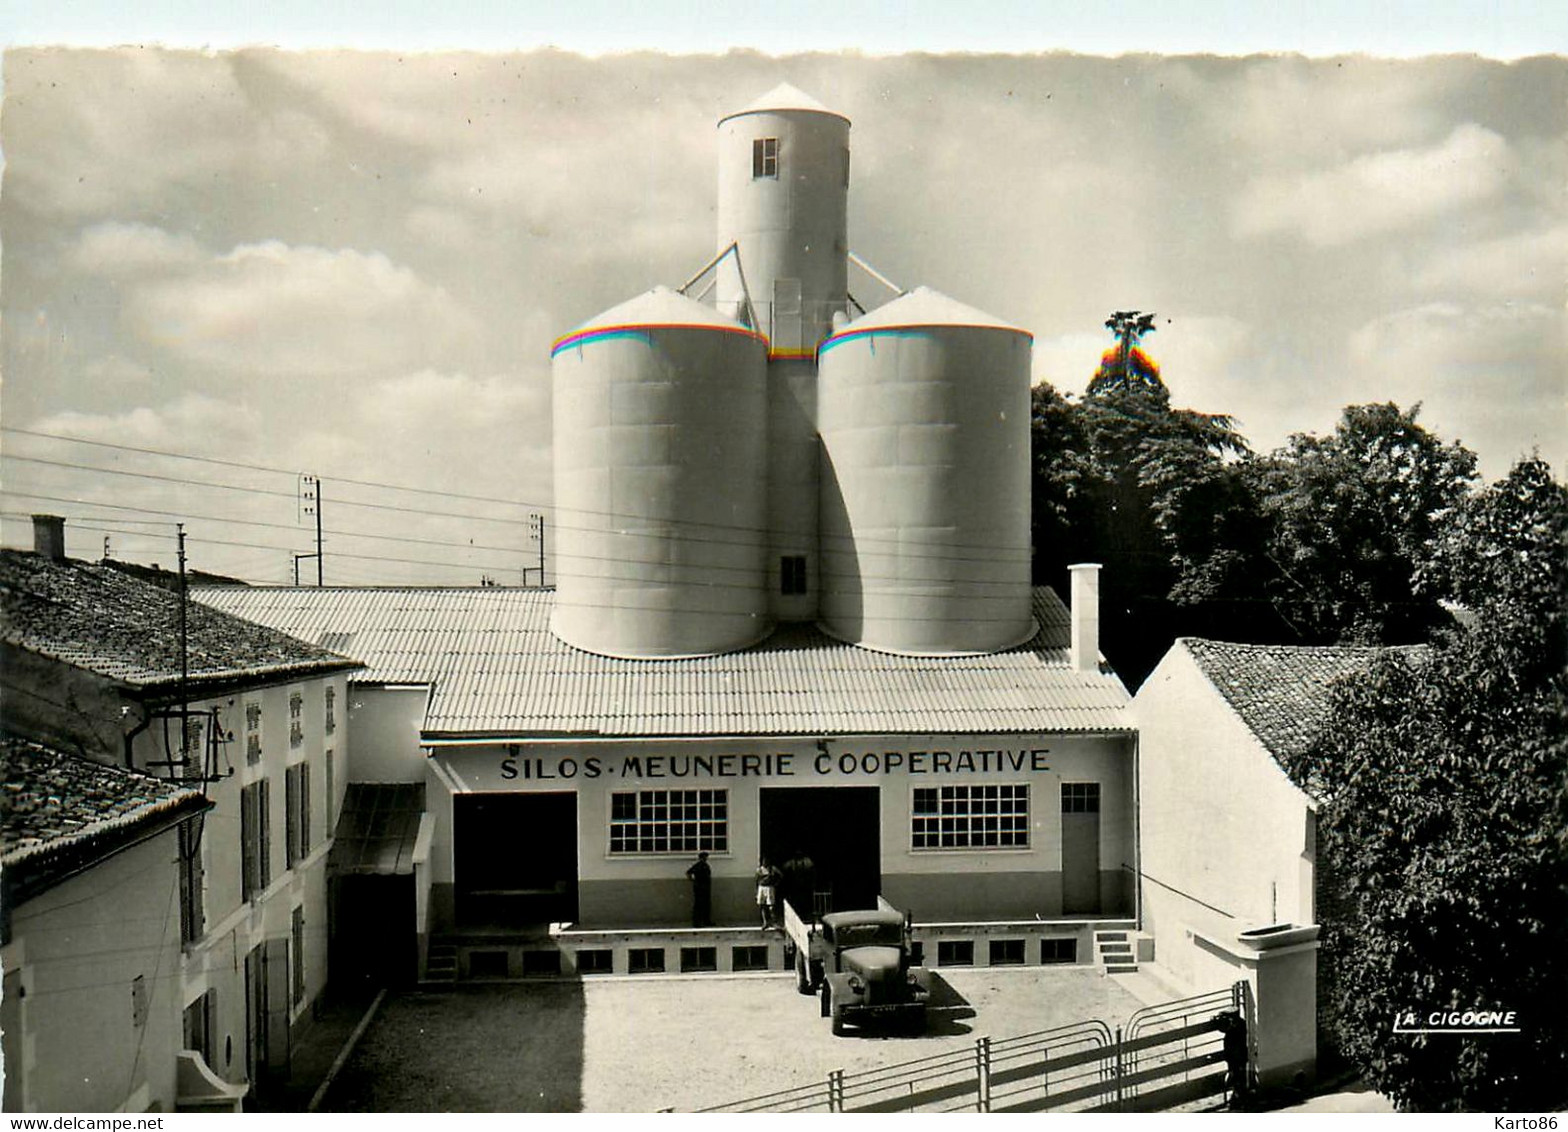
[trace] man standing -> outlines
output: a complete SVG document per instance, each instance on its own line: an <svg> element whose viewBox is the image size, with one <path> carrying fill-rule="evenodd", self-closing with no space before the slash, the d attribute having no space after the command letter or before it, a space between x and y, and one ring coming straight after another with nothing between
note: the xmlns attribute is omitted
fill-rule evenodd
<svg viewBox="0 0 1568 1132"><path fill-rule="evenodd" d="M686 870L687 877L691 880L693 897L692 920L693 927L700 928L712 926L711 913L711 867L707 864L708 853L704 851L698 853L698 860Z"/></svg>

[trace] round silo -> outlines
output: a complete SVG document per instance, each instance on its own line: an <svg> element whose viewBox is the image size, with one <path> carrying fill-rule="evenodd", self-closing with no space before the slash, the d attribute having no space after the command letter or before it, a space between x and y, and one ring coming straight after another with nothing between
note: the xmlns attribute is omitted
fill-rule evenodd
<svg viewBox="0 0 1568 1132"><path fill-rule="evenodd" d="M762 337L705 306L664 287L607 311L556 342L552 350L557 584L552 630L565 642L587 651L616 657L655 658L709 655L752 644L768 632L766 580L766 355Z"/></svg>
<svg viewBox="0 0 1568 1132"><path fill-rule="evenodd" d="M849 173L848 120L787 83L779 85L748 106L719 120L718 134L717 251L737 243L740 255L719 264L715 294L720 310L740 316L748 293L774 357L810 357L830 328L833 313L844 310L847 294L847 202Z"/></svg>
<svg viewBox="0 0 1568 1132"><path fill-rule="evenodd" d="M840 328L819 350L821 620L824 630L846 641L889 652L925 655L980 653L1014 646L1031 636L1029 474L1030 334L928 289L920 288Z"/></svg>

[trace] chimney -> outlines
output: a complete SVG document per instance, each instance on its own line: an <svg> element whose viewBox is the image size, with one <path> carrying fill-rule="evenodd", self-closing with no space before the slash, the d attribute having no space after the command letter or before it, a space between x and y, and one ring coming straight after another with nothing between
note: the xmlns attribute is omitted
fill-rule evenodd
<svg viewBox="0 0 1568 1132"><path fill-rule="evenodd" d="M1070 659L1073 670L1083 672L1099 672L1099 582L1100 564L1076 564L1069 567L1071 578L1071 632Z"/></svg>
<svg viewBox="0 0 1568 1132"><path fill-rule="evenodd" d="M54 561L62 561L66 558L64 529L65 521L64 517L45 514L34 514L32 518L34 527L34 551Z"/></svg>

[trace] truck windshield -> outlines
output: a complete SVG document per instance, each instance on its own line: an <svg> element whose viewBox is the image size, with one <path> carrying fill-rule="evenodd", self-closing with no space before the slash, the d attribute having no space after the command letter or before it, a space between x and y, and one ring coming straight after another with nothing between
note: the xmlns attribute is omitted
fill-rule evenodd
<svg viewBox="0 0 1568 1132"><path fill-rule="evenodd" d="M902 928L899 924L848 924L839 926L835 936L835 944L841 948L868 946L880 946L901 947L903 940Z"/></svg>

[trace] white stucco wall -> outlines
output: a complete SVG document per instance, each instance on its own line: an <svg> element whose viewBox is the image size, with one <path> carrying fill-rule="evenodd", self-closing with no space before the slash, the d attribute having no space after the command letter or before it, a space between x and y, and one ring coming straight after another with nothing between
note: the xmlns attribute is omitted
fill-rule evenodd
<svg viewBox="0 0 1568 1132"><path fill-rule="evenodd" d="M1155 960L1197 989L1217 975L1189 938L1192 930L1232 939L1237 931L1278 922L1313 923L1309 799L1285 774L1178 642L1133 697L1132 710L1139 729L1139 805L1144 929L1155 934Z"/></svg>
<svg viewBox="0 0 1568 1132"><path fill-rule="evenodd" d="M12 938L0 956L16 997L4 1005L4 1059L7 1105L34 1112L174 1111L176 1050L180 1047L180 979L176 833L171 830L115 855L13 909ZM146 1012L139 1022L134 1004L142 995Z"/></svg>
<svg viewBox="0 0 1568 1132"><path fill-rule="evenodd" d="M346 781L361 783L417 783L425 780L425 756L419 740L430 695L429 686L352 684L349 689L349 712L352 723L352 743L348 750L348 774L340 776Z"/></svg>

